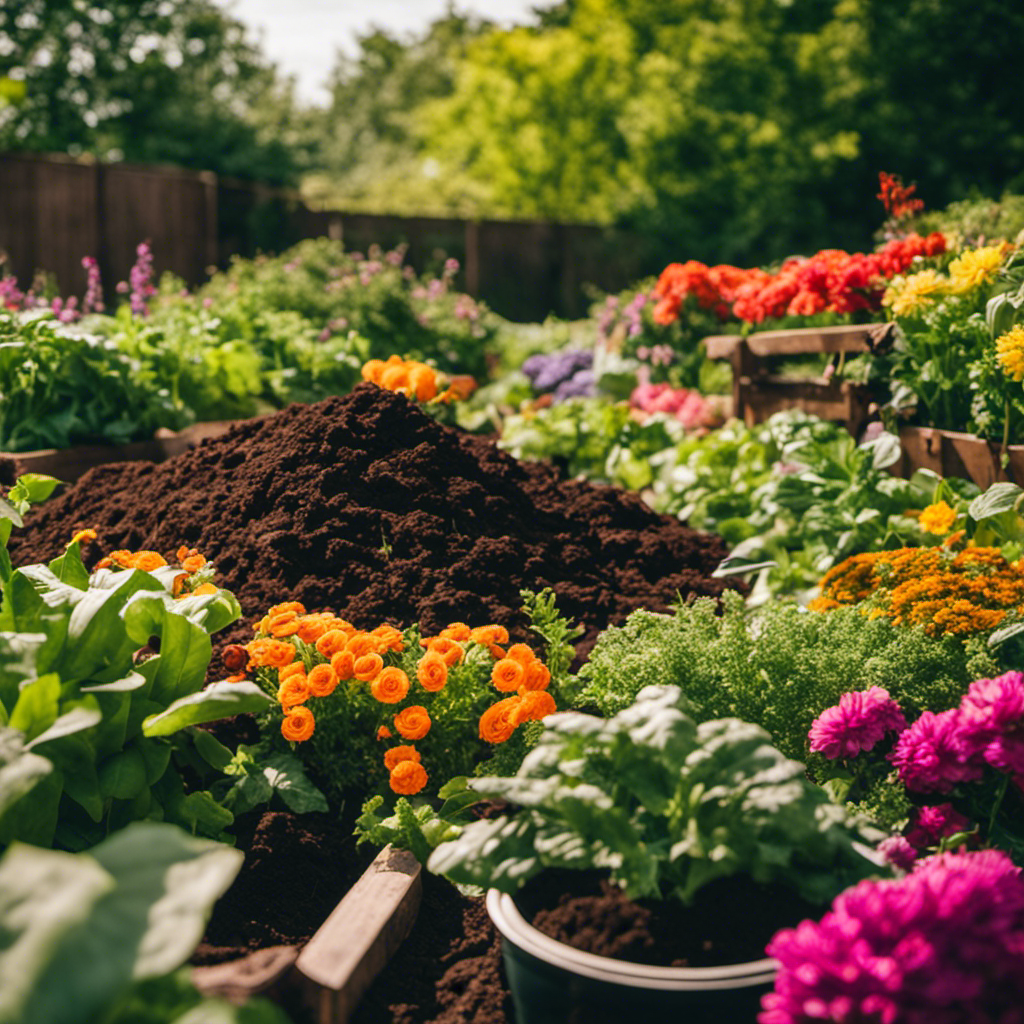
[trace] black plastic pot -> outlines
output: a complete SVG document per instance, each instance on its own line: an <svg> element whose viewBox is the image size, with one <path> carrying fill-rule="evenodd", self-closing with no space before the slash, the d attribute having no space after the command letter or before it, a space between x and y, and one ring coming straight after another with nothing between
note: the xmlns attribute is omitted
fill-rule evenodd
<svg viewBox="0 0 1024 1024"><path fill-rule="evenodd" d="M583 952L548 937L533 927L520 913L511 897L490 889L486 899L487 911L502 937L503 959L515 1006L517 1024L622 1024L660 1020L678 1024L753 1024L760 1007L760 996L772 989L778 962L769 958L738 964L705 968L657 967L620 961Z"/></svg>

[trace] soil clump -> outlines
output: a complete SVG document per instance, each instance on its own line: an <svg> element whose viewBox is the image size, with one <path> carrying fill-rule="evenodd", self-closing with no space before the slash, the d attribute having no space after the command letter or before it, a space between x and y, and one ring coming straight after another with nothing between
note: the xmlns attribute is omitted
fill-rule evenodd
<svg viewBox="0 0 1024 1024"><path fill-rule="evenodd" d="M519 589L553 587L561 611L586 629L577 650L585 655L601 630L639 608L667 612L680 595L719 595L726 586L741 585L709 577L727 551L721 539L692 531L673 518L652 512L634 493L562 478L550 465L520 463L492 443L437 423L401 396L364 383L347 396L289 408L272 417L247 422L166 463L124 463L97 467L36 511L10 542L14 565L49 560L61 552L74 530L90 526L99 532L94 558L115 549L154 549L166 555L187 543L216 563L220 583L237 594L248 623L276 602L298 599L311 611L331 610L367 630L385 621L404 626L416 621L431 633L454 621L505 624L517 639L527 639ZM215 645L249 639L252 627L241 622L217 636ZM224 675L216 658L210 673Z"/></svg>

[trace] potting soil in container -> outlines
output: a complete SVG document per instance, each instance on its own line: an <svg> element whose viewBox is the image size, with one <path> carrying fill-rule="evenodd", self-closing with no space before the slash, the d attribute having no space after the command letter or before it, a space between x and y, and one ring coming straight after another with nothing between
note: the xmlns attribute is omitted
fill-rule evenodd
<svg viewBox="0 0 1024 1024"><path fill-rule="evenodd" d="M133 463L100 466L37 511L10 544L15 565L48 560L59 554L76 528L96 528L102 553L125 548L174 552L181 543L196 548L216 563L220 583L239 597L246 621L219 635L220 642L251 638L251 621L273 603L298 599L310 610L332 610L360 627L417 622L431 633L454 621L501 623L525 640L519 589L553 587L561 611L586 629L578 650L587 652L599 631L641 607L666 612L681 594L719 594L727 583L709 576L727 552L722 540L691 531L673 518L654 513L630 492L563 479L550 466L520 463L492 443L438 424L404 397L365 383L347 397L293 406L268 419L252 421L160 465Z"/></svg>

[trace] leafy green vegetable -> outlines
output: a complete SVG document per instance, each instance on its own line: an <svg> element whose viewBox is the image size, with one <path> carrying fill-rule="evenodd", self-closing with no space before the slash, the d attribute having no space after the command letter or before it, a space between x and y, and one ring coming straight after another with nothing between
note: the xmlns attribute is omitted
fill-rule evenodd
<svg viewBox="0 0 1024 1024"><path fill-rule="evenodd" d="M607 721L575 712L550 716L540 739L515 776L473 779L468 786L481 795L506 800L522 809L513 815L469 824L457 839L443 844L429 857L428 868L453 880L512 892L545 867L610 869L612 879L631 897L674 897L687 901L704 885L717 878L745 872L758 882L784 882L809 901L826 902L847 885L880 870L862 844L876 842L883 835L851 818L805 777L803 765L785 758L762 728L734 719L717 719L698 725L685 712L686 702L678 686L644 687L634 703Z"/></svg>

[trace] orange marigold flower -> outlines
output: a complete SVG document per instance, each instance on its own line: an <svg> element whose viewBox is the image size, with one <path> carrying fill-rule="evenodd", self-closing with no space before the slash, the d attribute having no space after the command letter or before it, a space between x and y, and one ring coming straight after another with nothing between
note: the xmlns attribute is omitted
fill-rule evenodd
<svg viewBox="0 0 1024 1024"><path fill-rule="evenodd" d="M251 661L257 666L282 668L292 663L295 659L296 651L293 645L285 641L268 639L264 638L251 641L246 646Z"/></svg>
<svg viewBox="0 0 1024 1024"><path fill-rule="evenodd" d="M489 649L490 656L496 660L503 660L506 656L506 650L500 646L496 645L490 645L488 649Z"/></svg>
<svg viewBox="0 0 1024 1024"><path fill-rule="evenodd" d="M97 568L107 568L116 565L122 568L133 568L134 556L131 551L124 549L119 549L111 553L97 563Z"/></svg>
<svg viewBox="0 0 1024 1024"><path fill-rule="evenodd" d="M402 737L409 740L418 740L423 738L430 730L432 722L426 708L420 705L413 705L404 709L393 718L395 728Z"/></svg>
<svg viewBox="0 0 1024 1024"><path fill-rule="evenodd" d="M431 640L428 645L428 650L442 657L448 667L453 667L464 657L464 651L460 644L453 640L443 637L438 637Z"/></svg>
<svg viewBox="0 0 1024 1024"><path fill-rule="evenodd" d="M545 691L549 685L551 680L551 673L547 666L538 660L525 667L525 676L520 690L533 691Z"/></svg>
<svg viewBox="0 0 1024 1024"><path fill-rule="evenodd" d="M278 691L277 698L282 707L287 708L303 704L313 695L306 676L302 674L297 674L289 677L281 682Z"/></svg>
<svg viewBox="0 0 1024 1024"><path fill-rule="evenodd" d="M183 545L178 548L176 555L176 560L187 573L191 574L197 572L207 564L207 559L195 549Z"/></svg>
<svg viewBox="0 0 1024 1024"><path fill-rule="evenodd" d="M312 668L308 675L308 685L313 696L320 697L329 696L337 687L339 680L337 675L330 664L321 664Z"/></svg>
<svg viewBox="0 0 1024 1024"><path fill-rule="evenodd" d="M299 632L300 622L295 612L282 612L270 618L263 630L278 638L294 635Z"/></svg>
<svg viewBox="0 0 1024 1024"><path fill-rule="evenodd" d="M419 792L426 786L428 779L427 773L420 763L409 760L405 760L398 763L390 773L389 784L391 788L395 793L403 795L413 795Z"/></svg>
<svg viewBox="0 0 1024 1024"><path fill-rule="evenodd" d="M349 637L346 632L335 629L330 629L319 637L315 643L316 650L325 658L330 659L337 651L345 650L349 642Z"/></svg>
<svg viewBox="0 0 1024 1024"><path fill-rule="evenodd" d="M370 688L373 696L380 702L391 704L397 703L404 699L408 693L409 687L409 679L404 671L396 667L389 667L382 670L373 681Z"/></svg>
<svg viewBox="0 0 1024 1024"><path fill-rule="evenodd" d="M379 654L371 653L354 659L353 674L356 679L365 682L369 682L376 678L384 666L383 658Z"/></svg>
<svg viewBox="0 0 1024 1024"><path fill-rule="evenodd" d="M212 583L203 583L191 592L191 596L201 596L215 594L218 592L218 588Z"/></svg>
<svg viewBox="0 0 1024 1024"><path fill-rule="evenodd" d="M267 616L273 616L282 613L289 612L293 612L299 615L306 615L306 608L302 603L297 601L290 601L281 603L271 606L267 611Z"/></svg>
<svg viewBox="0 0 1024 1024"><path fill-rule="evenodd" d="M381 375L385 367L384 361L377 359L371 359L362 366L361 371L362 380L373 383L379 384Z"/></svg>
<svg viewBox="0 0 1024 1024"><path fill-rule="evenodd" d="M488 625L472 629L470 637L472 641L486 646L507 644L509 639L507 630L503 626L497 625Z"/></svg>
<svg viewBox="0 0 1024 1024"><path fill-rule="evenodd" d="M438 692L446 686L448 668L443 658L435 653L429 653L422 658L417 667L417 679L427 692Z"/></svg>
<svg viewBox="0 0 1024 1024"><path fill-rule="evenodd" d="M369 634L378 638L385 649L400 652L404 649L404 639L400 630L393 626L385 624L377 627Z"/></svg>
<svg viewBox="0 0 1024 1024"><path fill-rule="evenodd" d="M403 761L411 761L417 763L421 763L421 755L412 745L399 745L386 751L384 757L384 765L390 773L397 765Z"/></svg>
<svg viewBox="0 0 1024 1024"><path fill-rule="evenodd" d="M282 736L287 740L294 742L302 742L307 740L313 735L315 727L315 720L312 712L304 706L297 706L286 711L281 727Z"/></svg>
<svg viewBox="0 0 1024 1024"><path fill-rule="evenodd" d="M943 500L925 508L921 513L919 519L920 525L925 531L935 534L940 535L949 533L957 517L957 512Z"/></svg>
<svg viewBox="0 0 1024 1024"><path fill-rule="evenodd" d="M509 647L506 653L506 657L520 663L525 667L535 661L536 657L533 651L527 644L517 643Z"/></svg>
<svg viewBox="0 0 1024 1024"><path fill-rule="evenodd" d="M507 741L515 730L516 725L512 717L521 700L520 696L513 696L500 701L488 708L481 716L479 724L479 735L482 740L495 744Z"/></svg>
<svg viewBox="0 0 1024 1024"><path fill-rule="evenodd" d="M526 721L539 720L556 711L555 701L547 691L534 690L521 692L521 701L513 710L510 717L515 727Z"/></svg>
<svg viewBox="0 0 1024 1024"><path fill-rule="evenodd" d="M306 669L304 663L299 660L278 669L278 681L283 682L287 679L297 675L306 675Z"/></svg>
<svg viewBox="0 0 1024 1024"><path fill-rule="evenodd" d="M452 622L439 633L440 637L462 643L470 641L471 636L471 630L469 626L461 622Z"/></svg>
<svg viewBox="0 0 1024 1024"><path fill-rule="evenodd" d="M335 653L332 657L330 663L331 667L334 671L340 681L345 681L353 678L355 671L355 662L350 652L346 650Z"/></svg>
<svg viewBox="0 0 1024 1024"><path fill-rule="evenodd" d="M143 550L136 553L133 562L134 568L146 571L150 571L168 565L166 559L157 552L149 550Z"/></svg>
<svg viewBox="0 0 1024 1024"><path fill-rule="evenodd" d="M77 531L73 535L70 543L78 542L80 544L88 543L97 539L98 535L96 530L91 528L88 528Z"/></svg>
<svg viewBox="0 0 1024 1024"><path fill-rule="evenodd" d="M176 575L172 582L172 595L176 598L185 596L183 592L185 582L187 582L188 574L183 572Z"/></svg>
<svg viewBox="0 0 1024 1024"><path fill-rule="evenodd" d="M411 394L419 401L426 402L436 397L438 391L437 374L432 368L423 364L415 364L408 374L408 386Z"/></svg>
<svg viewBox="0 0 1024 1024"><path fill-rule="evenodd" d="M321 615L301 615L299 619L299 627L296 634L299 639L306 643L314 644L328 631L327 616Z"/></svg>
<svg viewBox="0 0 1024 1024"><path fill-rule="evenodd" d="M382 724L378 729L376 735L378 741L384 740L392 737L392 733L388 726Z"/></svg>
<svg viewBox="0 0 1024 1024"><path fill-rule="evenodd" d="M523 684L525 674L524 666L518 661L506 657L496 662L492 668L491 679L495 687L501 692L514 692Z"/></svg>
<svg viewBox="0 0 1024 1024"><path fill-rule="evenodd" d="M388 366L382 371L379 382L380 386L392 391L408 387L410 374L408 366L404 364Z"/></svg>
<svg viewBox="0 0 1024 1024"><path fill-rule="evenodd" d="M357 660L365 654L379 654L384 648L380 638L368 633L359 632L349 638L344 646L353 656Z"/></svg>

